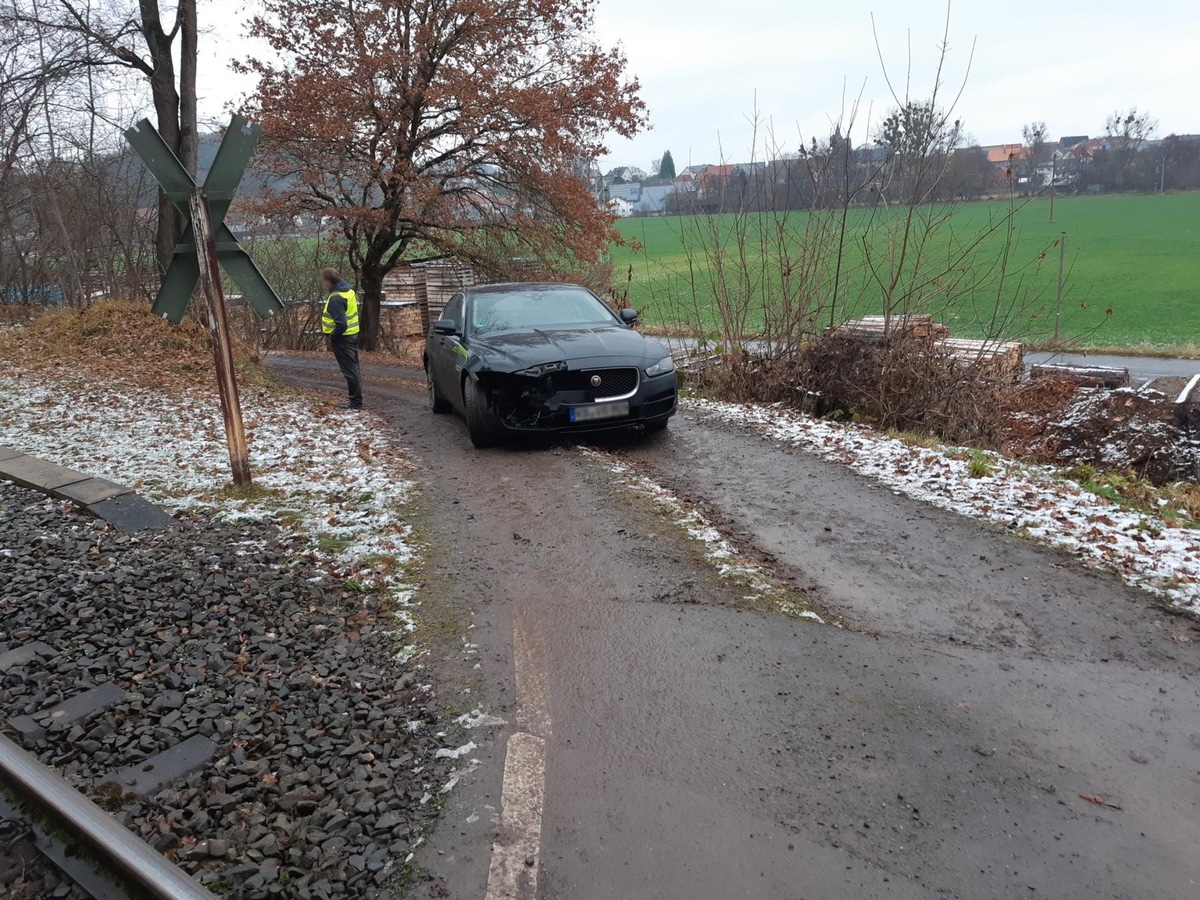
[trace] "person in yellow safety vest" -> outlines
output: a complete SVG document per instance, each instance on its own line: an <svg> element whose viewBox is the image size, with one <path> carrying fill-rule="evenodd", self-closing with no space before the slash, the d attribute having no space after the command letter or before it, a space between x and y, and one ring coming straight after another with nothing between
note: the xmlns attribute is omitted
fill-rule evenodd
<svg viewBox="0 0 1200 900"><path fill-rule="evenodd" d="M340 404L341 409L361 409L363 405L360 367L358 355L359 311L356 293L335 268L323 268L320 273L321 281L327 294L322 313L322 330L347 382L349 397L347 402Z"/></svg>

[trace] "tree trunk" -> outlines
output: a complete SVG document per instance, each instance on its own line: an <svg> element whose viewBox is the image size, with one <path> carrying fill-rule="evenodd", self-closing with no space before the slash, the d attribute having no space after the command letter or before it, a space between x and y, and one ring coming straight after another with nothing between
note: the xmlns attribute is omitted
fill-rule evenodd
<svg viewBox="0 0 1200 900"><path fill-rule="evenodd" d="M151 58L152 69L149 80L159 133L167 145L178 157L181 153L180 95L175 82L175 66L172 54L172 36L163 29L158 0L139 0L142 30ZM181 232L181 219L172 203L159 191L159 212L156 236L156 255L160 267L164 272L171 262L175 244Z"/></svg>
<svg viewBox="0 0 1200 900"><path fill-rule="evenodd" d="M360 273L359 311L360 321L360 331L359 340L360 348L364 350L376 350L379 346L383 281L386 270L381 264L367 262L363 267Z"/></svg>
<svg viewBox="0 0 1200 900"><path fill-rule="evenodd" d="M180 0L179 9L181 44L180 51L179 104L179 158L185 169L195 178L197 174L198 156L197 75L198 61L198 37L197 0Z"/></svg>

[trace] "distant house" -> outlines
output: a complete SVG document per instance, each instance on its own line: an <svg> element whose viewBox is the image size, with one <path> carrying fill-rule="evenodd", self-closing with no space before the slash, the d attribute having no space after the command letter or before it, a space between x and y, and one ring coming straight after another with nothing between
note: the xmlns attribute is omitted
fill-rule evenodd
<svg viewBox="0 0 1200 900"><path fill-rule="evenodd" d="M1058 147L1060 151L1066 152L1071 150L1077 146L1086 142L1090 139L1088 135L1081 135L1077 136L1069 136L1061 137L1058 143Z"/></svg>
<svg viewBox="0 0 1200 900"><path fill-rule="evenodd" d="M634 208L632 203L623 199L618 198L612 199L608 202L608 208L610 212L620 218L631 217L634 213Z"/></svg>
<svg viewBox="0 0 1200 900"><path fill-rule="evenodd" d="M1059 155L1061 151L1056 149L1050 160L1043 161L1036 166L1034 172L1035 178L1044 186L1049 186L1057 176L1059 167Z"/></svg>
<svg viewBox="0 0 1200 900"><path fill-rule="evenodd" d="M668 198L677 192L676 185L672 184L643 186L640 199L635 205L635 212L641 215L661 215L667 211Z"/></svg>
<svg viewBox="0 0 1200 900"><path fill-rule="evenodd" d="M613 200L622 200L634 205L640 200L643 189L642 184L636 183L618 184L612 184L607 189L609 198Z"/></svg>
<svg viewBox="0 0 1200 900"><path fill-rule="evenodd" d="M1000 168L1007 168L1024 157L1025 149L1022 144L999 144L980 147L987 155L988 162Z"/></svg>
<svg viewBox="0 0 1200 900"><path fill-rule="evenodd" d="M1108 151L1112 149L1112 142L1106 138L1096 138L1084 141L1071 148L1067 155L1068 159L1079 164L1089 164L1097 152Z"/></svg>
<svg viewBox="0 0 1200 900"><path fill-rule="evenodd" d="M738 172L738 167L734 165L709 165L704 167L697 177L697 183L701 191L722 187L722 182Z"/></svg>

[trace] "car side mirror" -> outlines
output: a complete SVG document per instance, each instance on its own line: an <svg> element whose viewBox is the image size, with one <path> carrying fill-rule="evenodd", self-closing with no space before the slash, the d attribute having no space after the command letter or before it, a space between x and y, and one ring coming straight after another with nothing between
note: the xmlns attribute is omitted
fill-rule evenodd
<svg viewBox="0 0 1200 900"><path fill-rule="evenodd" d="M629 308L621 309L619 314L622 321L628 325L633 325L639 320L639 314L637 310Z"/></svg>
<svg viewBox="0 0 1200 900"><path fill-rule="evenodd" d="M458 328L457 324L454 320L446 319L439 319L434 323L433 330L435 334L447 336L452 336L458 334Z"/></svg>

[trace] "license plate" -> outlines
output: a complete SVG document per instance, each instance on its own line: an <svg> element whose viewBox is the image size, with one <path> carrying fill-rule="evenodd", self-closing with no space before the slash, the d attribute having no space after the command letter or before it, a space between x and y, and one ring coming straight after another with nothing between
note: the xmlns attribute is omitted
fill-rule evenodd
<svg viewBox="0 0 1200 900"><path fill-rule="evenodd" d="M598 403L590 406L572 407L569 412L569 418L572 423L579 423L628 416L630 412L629 402L616 402Z"/></svg>

